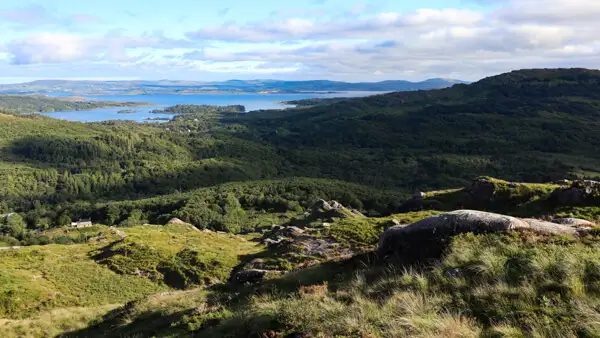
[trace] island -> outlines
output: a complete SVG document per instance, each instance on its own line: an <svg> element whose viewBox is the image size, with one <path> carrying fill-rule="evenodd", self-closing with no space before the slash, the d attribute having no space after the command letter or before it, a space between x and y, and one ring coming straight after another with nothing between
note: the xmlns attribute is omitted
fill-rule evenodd
<svg viewBox="0 0 600 338"><path fill-rule="evenodd" d="M61 111L70 111L91 110L101 108L124 107L152 106L148 103L136 102L121 102L99 101L92 100L82 97L52 97L40 95L0 95L0 107L9 112L17 114L44 113L51 113Z"/></svg>
<svg viewBox="0 0 600 338"><path fill-rule="evenodd" d="M183 105L179 104L181 105L177 105L165 108L152 110L150 113L155 114L173 114L178 115L201 114L228 113L245 113L245 106L241 105L218 106L214 105Z"/></svg>
<svg viewBox="0 0 600 338"><path fill-rule="evenodd" d="M128 109L124 109L126 110L120 110L116 113L121 114L131 114L136 113L139 111Z"/></svg>
<svg viewBox="0 0 600 338"><path fill-rule="evenodd" d="M296 100L287 101L279 102L279 104L286 105L293 105L299 108L305 108L319 106L327 105L336 103L349 100L350 99L341 97L339 98L312 98Z"/></svg>

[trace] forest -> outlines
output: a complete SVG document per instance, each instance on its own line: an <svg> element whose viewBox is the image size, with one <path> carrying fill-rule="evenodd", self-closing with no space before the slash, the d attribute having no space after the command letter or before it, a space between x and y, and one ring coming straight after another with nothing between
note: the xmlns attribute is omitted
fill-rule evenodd
<svg viewBox="0 0 600 338"><path fill-rule="evenodd" d="M44 112L67 111L89 110L98 108L113 107L123 107L146 106L149 104L134 102L115 102L90 100L79 97L65 97L55 98L39 95L0 95L0 109L4 109L5 112L18 113L35 113Z"/></svg>
<svg viewBox="0 0 600 338"><path fill-rule="evenodd" d="M245 110L240 106L215 108L181 105L164 110L179 116L164 124L139 124L131 122L78 123L55 120L37 115L16 115L10 109L0 116L0 213L16 212L21 219L4 219L5 241L27 241L27 231L65 225L72 220L87 218L109 225L165 222L170 216L176 216L199 227L238 232L256 225L248 223L261 212L300 213L320 198L337 199L370 215L387 215L397 211L401 201L415 191L465 186L476 176L487 175L515 181L545 182L568 178L594 178L600 176L600 133L600 72L580 69L558 70L518 71L482 80L477 83L430 91L400 92L341 101L309 108L239 114Z"/></svg>

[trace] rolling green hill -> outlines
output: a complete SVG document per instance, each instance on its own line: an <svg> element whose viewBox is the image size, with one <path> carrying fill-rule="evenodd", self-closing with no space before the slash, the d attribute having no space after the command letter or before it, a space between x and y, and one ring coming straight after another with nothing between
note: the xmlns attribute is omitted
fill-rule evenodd
<svg viewBox="0 0 600 338"><path fill-rule="evenodd" d="M598 231L594 224L600 220L598 184L563 180L600 177L600 71L580 69L519 70L451 88L428 91L400 92L364 98L322 102L314 107L243 114L185 106L185 113L164 124L117 122L83 124L12 112L0 113L0 247L23 246L15 249L0 248L0 330L14 336L70 335L92 337L99 336L318 337L388 337L392 336L461 337L596 336L600 333ZM384 257L374 252L381 232L395 224L405 225L440 213L464 208L491 211L541 222L559 217L578 217L592 222L588 230L564 236L522 231L493 234L463 234L441 239L440 246L416 245L416 256ZM69 229L70 221L90 218L101 226L87 229ZM253 284L239 282L253 273L265 278ZM440 254L427 260L418 255L419 249ZM428 192L408 199L416 190Z"/></svg>

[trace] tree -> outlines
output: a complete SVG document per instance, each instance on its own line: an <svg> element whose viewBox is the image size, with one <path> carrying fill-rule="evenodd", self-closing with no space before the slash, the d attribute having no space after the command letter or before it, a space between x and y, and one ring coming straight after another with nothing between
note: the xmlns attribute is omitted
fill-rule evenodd
<svg viewBox="0 0 600 338"><path fill-rule="evenodd" d="M56 221L56 226L61 227L66 226L71 224L72 220L68 215L63 213L63 214L60 215Z"/></svg>
<svg viewBox="0 0 600 338"><path fill-rule="evenodd" d="M121 216L121 211L119 207L114 204L109 204L106 208L106 217L107 225L113 225L117 223Z"/></svg>
<svg viewBox="0 0 600 338"><path fill-rule="evenodd" d="M6 217L4 226L2 231L15 238L21 238L24 233L26 228L26 224L22 217L18 213L13 213Z"/></svg>

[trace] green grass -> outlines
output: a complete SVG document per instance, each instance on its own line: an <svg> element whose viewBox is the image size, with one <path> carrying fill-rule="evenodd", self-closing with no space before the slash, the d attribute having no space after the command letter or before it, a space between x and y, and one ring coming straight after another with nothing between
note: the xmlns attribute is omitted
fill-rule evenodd
<svg viewBox="0 0 600 338"><path fill-rule="evenodd" d="M362 247L362 248L373 249L378 242L380 233L391 226L391 220L394 219L403 224L410 224L426 218L440 213L440 211L429 211L411 212L400 214L396 214L388 217L380 218L365 218L355 217L340 219L336 220L332 227L324 231L324 236L330 237L339 243L345 246Z"/></svg>
<svg viewBox="0 0 600 338"><path fill-rule="evenodd" d="M390 267L367 262L325 264L296 272L256 287L240 287L233 293L227 288L182 291L153 296L117 311L115 317L99 325L79 332L93 337L108 333L177 336L189 334L205 337L242 337L257 336L284 337L290 334L303 334L316 337L385 337L400 336L423 337L592 337L600 335L600 250L600 238L589 237L582 240L560 237L541 237L526 233L510 235L461 235L453 240L447 254L433 265L399 266Z"/></svg>
<svg viewBox="0 0 600 338"><path fill-rule="evenodd" d="M122 230L128 234L124 242L116 242L116 247L131 245L135 248L143 247L150 249L128 259L120 255L113 256L113 270L109 269L106 264L99 264L91 258L98 250L112 244L103 242L103 237L114 241L116 237L109 235L93 239L84 244L35 246L12 250L0 251L0 317L17 319L35 315L53 309L69 307L93 307L111 304L121 304L143 296L170 289L164 283L141 277L131 272L144 269L144 264L150 264L155 270L161 259L168 260L173 258L185 248L192 250L199 255L195 259L216 264L217 269L212 269L207 277L225 279L233 267L239 263L241 258L261 250L262 246L238 236L199 232L180 226L157 227L141 226ZM143 256L144 252L152 255Z"/></svg>
<svg viewBox="0 0 600 338"><path fill-rule="evenodd" d="M66 246L58 245L37 246L0 252L0 317L9 318L26 318L48 310L66 307L87 307L123 303L142 296L152 294L166 288L143 279L132 276L121 276L97 264L89 258L88 253L94 248L88 244Z"/></svg>

